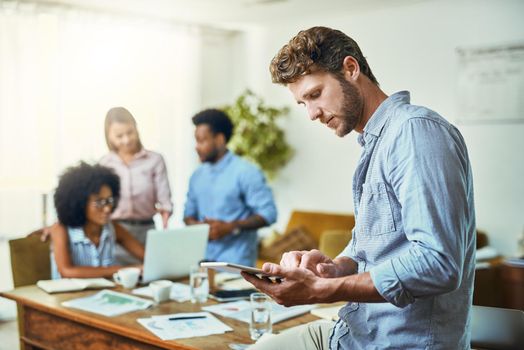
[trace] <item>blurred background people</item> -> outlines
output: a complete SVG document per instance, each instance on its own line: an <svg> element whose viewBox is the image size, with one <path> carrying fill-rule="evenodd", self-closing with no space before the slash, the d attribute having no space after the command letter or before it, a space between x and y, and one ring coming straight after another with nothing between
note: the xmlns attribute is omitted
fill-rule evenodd
<svg viewBox="0 0 524 350"><path fill-rule="evenodd" d="M117 205L120 192L120 185L118 176L110 169L99 165L90 165L82 162L77 166L67 169L60 178L59 183L54 195L54 202L59 222L51 227L52 243L51 255L52 279L67 278L112 277L113 273L122 267L115 262L115 245L119 244L138 261L143 261L144 255L144 247L127 230L117 223L111 222L110 217Z"/></svg>
<svg viewBox="0 0 524 350"><path fill-rule="evenodd" d="M184 220L187 225L206 223L210 225L209 241L206 254L206 260L232 262L250 266L254 266L257 258L257 229L274 223L277 217L277 213L272 192L266 183L264 175L257 167L229 151L227 145L233 133L233 124L225 113L216 109L209 109L196 114L192 119L195 126L196 150L202 163L191 176L184 213Z"/></svg>
<svg viewBox="0 0 524 350"><path fill-rule="evenodd" d="M172 213L173 209L171 198L171 192L165 163L163 157L158 153L145 149L141 143L135 119L129 111L122 107L114 107L108 111L105 120L105 136L109 152L100 160L99 164L112 168L120 178L121 192L118 206L112 215L112 219L116 220L143 244L145 244L147 231L156 228L152 217L157 213L161 214L163 228L167 228L168 220ZM120 247L116 248L116 259L121 263L136 263L137 261Z"/></svg>

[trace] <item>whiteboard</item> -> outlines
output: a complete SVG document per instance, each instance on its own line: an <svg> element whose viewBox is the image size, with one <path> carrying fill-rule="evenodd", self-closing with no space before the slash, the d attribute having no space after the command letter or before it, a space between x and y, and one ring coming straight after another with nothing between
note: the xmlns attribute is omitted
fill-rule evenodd
<svg viewBox="0 0 524 350"><path fill-rule="evenodd" d="M457 48L459 65L457 85L457 123L524 123L524 43L472 48Z"/></svg>

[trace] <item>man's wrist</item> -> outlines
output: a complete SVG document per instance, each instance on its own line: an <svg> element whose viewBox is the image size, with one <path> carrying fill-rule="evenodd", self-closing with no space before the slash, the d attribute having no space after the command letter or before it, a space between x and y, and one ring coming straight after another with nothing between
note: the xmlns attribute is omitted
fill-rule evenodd
<svg viewBox="0 0 524 350"><path fill-rule="evenodd" d="M346 294L342 291L344 283L341 278L332 278L328 279L324 278L319 278L317 283L317 287L314 294L321 298L315 302L320 303L329 303L334 302L341 301L341 294Z"/></svg>
<svg viewBox="0 0 524 350"><path fill-rule="evenodd" d="M232 235L236 235L240 234L241 230L240 226L239 225L236 221L234 221L230 223L231 225L231 231L230 231Z"/></svg>

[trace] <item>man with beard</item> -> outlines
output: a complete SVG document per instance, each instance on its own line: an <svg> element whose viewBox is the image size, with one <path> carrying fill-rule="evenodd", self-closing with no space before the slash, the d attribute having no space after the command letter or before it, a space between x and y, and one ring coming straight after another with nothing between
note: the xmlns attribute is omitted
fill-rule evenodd
<svg viewBox="0 0 524 350"><path fill-rule="evenodd" d="M472 177L466 146L458 130L435 112L424 107L411 105L408 91L398 92L388 97L380 88L357 43L340 31L322 27L314 27L298 33L273 59L270 66L273 81L287 86L298 103L304 105L311 120L319 120L342 138L353 130L359 133L358 139L362 153L353 178L353 197L356 223L351 240L339 256L332 260L316 250L287 252L279 264L264 263L264 272L282 277L280 284L243 273L245 279L280 303L286 305L325 303L345 301L336 323L314 323L297 327L272 337L263 337L252 349L470 349L470 312L472 301L475 247L475 219Z"/></svg>
<svg viewBox="0 0 524 350"><path fill-rule="evenodd" d="M235 155L227 149L227 144L232 135L233 125L229 118L224 112L214 109L209 109L196 114L192 119L195 127L196 150L200 159L203 164L193 173L190 180L184 214L184 222L189 225L205 223L210 225L209 240L206 255L206 260L231 262L250 266L254 266L257 258L257 229L275 223L277 214L271 189L267 185L263 174L257 167Z"/></svg>

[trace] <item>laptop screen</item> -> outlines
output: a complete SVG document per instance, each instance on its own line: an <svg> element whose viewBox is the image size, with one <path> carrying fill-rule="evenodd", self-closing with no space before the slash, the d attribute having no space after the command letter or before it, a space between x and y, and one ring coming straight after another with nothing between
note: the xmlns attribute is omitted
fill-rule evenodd
<svg viewBox="0 0 524 350"><path fill-rule="evenodd" d="M202 225L194 225L172 230L149 230L147 234L143 271L142 282L147 283L154 280L163 279L171 279L183 277L189 275L189 269L191 265L197 265L200 261L204 259L207 245L209 230L209 225L204 224Z"/></svg>

